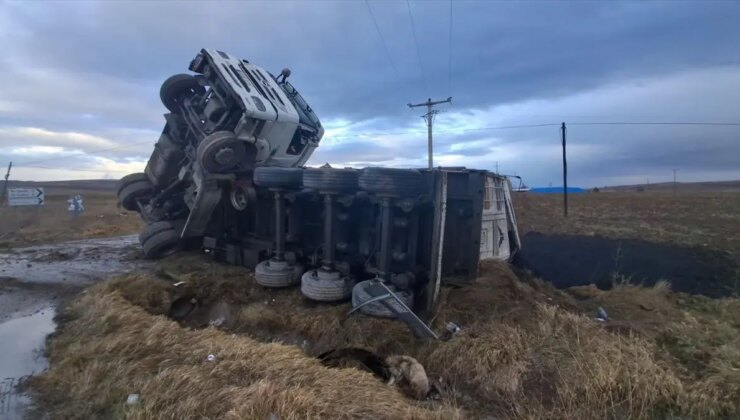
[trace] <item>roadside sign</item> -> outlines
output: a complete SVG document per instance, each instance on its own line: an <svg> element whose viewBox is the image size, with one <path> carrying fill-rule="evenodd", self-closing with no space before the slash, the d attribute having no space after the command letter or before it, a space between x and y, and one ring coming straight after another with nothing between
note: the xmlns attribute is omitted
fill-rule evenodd
<svg viewBox="0 0 740 420"><path fill-rule="evenodd" d="M44 189L40 187L35 188L8 188L8 206L43 206L45 201L44 194Z"/></svg>
<svg viewBox="0 0 740 420"><path fill-rule="evenodd" d="M68 210L74 219L76 217L85 211L82 195L76 195L71 197L67 200L68 206Z"/></svg>

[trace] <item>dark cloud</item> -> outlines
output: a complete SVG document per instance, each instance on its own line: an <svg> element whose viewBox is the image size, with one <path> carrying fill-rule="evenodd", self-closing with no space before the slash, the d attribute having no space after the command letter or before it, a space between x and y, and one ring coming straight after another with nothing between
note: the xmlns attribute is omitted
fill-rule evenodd
<svg viewBox="0 0 740 420"><path fill-rule="evenodd" d="M182 71L201 47L214 47L245 57L275 72L284 67L293 68L292 78L330 130L312 162L425 165L426 137L419 109L409 110L405 103L453 95L453 105L439 108L450 112L439 115L435 143L439 161L493 169L497 160L505 170L525 175L535 184L558 180L558 127L495 130L482 128L539 123L627 120L735 120L740 96L740 53L735 44L740 35L740 2L452 2L452 51L449 46L450 3L410 1L422 65L418 63L406 2L369 1L390 55L389 60L364 1L228 2L3 2L0 6L0 37L4 75L0 83L0 150L0 159L32 159L36 151L14 147L20 128L40 128L56 134L23 138L39 146L57 146L69 132L99 137L105 144L124 145L150 137L153 144L162 123L158 92L162 79ZM575 126L569 128L575 181L587 184L593 179L624 179L679 166L696 179L719 173L730 174L739 166L738 128ZM113 161L141 160L142 148L122 149L104 154ZM59 156L75 149L95 156L94 145L69 142Z"/></svg>

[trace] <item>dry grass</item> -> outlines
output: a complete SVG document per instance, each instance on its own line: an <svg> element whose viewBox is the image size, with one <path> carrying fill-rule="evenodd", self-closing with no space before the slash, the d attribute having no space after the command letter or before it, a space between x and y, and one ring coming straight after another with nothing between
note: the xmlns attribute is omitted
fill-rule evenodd
<svg viewBox="0 0 740 420"><path fill-rule="evenodd" d="M482 277L463 289L444 289L444 304L434 324L438 327L449 320L462 324L463 330L454 340L445 343L416 341L401 323L358 316L346 317L348 305L318 305L304 300L297 290L268 291L254 285L249 272L188 255L166 261L159 275L131 275L95 287L73 304L61 333L50 341L51 369L33 382L41 403L62 419L119 416L134 418L237 417L262 419L274 412L282 418L435 418L496 416L506 418L647 418L673 416L700 418L740 415L740 362L737 358L740 307L736 299L711 300L672 293L664 284L648 289L622 284L609 291L581 288L566 292L557 291L535 279L519 279L503 264L485 264ZM311 356L338 347L363 347L384 354L408 354L420 360L442 391L439 402L415 402L366 373L351 369L326 369ZM194 296L205 309L219 300L238 306L237 319L228 331L194 328L207 322L197 315L180 326L162 315L178 296ZM613 319L605 325L589 316L593 307L607 306ZM123 408L128 393L141 393L142 404ZM702 351L703 364L695 365L695 351ZM207 354L216 354L218 363L205 362ZM188 282L184 287L171 287L175 280ZM706 328L706 320L716 320L716 325Z"/></svg>
<svg viewBox="0 0 740 420"><path fill-rule="evenodd" d="M217 264L199 256L180 255L163 262L157 274L123 276L91 289L65 310L63 327L49 342L51 369L30 382L39 404L55 418L266 418L274 412L281 418L480 418L561 419L590 418L740 418L740 298L713 299L673 292L666 282L647 288L617 280L609 292L590 286L559 290L522 272L518 277L505 264L485 263L480 278L464 288L443 288L441 308L434 321L435 329L452 320L464 329L448 343L416 341L401 323L347 314L348 305L315 304L302 298L296 289L269 291L256 286L248 270ZM597 234L727 250L740 256L739 193L669 195L665 194L601 193L572 197L571 218L561 220L559 197L517 195L517 212L523 232ZM416 402L364 372L353 369L328 369L314 358L325 350L359 346L384 355L403 354L418 358L441 393L435 401ZM172 301L181 296L193 296L202 308L191 318L179 324L164 317ZM229 302L237 316L225 331L207 327L207 309L218 302ZM123 405L128 393L141 393L141 403L132 407ZM606 308L610 318L605 324L593 319L599 306ZM205 361L208 354L217 355L215 364ZM185 286L173 287L175 281L186 281Z"/></svg>
<svg viewBox="0 0 740 420"><path fill-rule="evenodd" d="M68 240L131 234L139 231L143 223L137 214L117 208L115 192L87 191L75 191L83 195L86 211L77 218L73 219L67 210L67 199L74 194L52 193L46 195L46 204L42 207L0 207L0 248L10 248L28 245L57 242Z"/></svg>
<svg viewBox="0 0 740 420"><path fill-rule="evenodd" d="M305 355L298 348L275 343L261 343L245 335L236 336L214 329L186 329L163 316L155 316L127 301L117 292L98 286L76 301L65 315L72 318L49 344L51 370L33 381L32 386L44 390L40 400L52 408L54 418L106 418L123 416L129 418L267 418L274 413L282 419L313 418L452 418L456 416L455 408L443 406L433 411L413 402L368 374L354 369L332 369L322 366L318 360ZM123 403L129 393L141 394L141 403L128 407ZM217 356L214 362L206 361L209 354Z"/></svg>
<svg viewBox="0 0 740 420"><path fill-rule="evenodd" d="M687 193L675 195L669 193L651 192L601 192L569 196L569 218L562 218L562 197L558 195L515 194L515 204L521 232L559 233L583 235L601 235L612 238L644 239L652 242L704 247L715 250L728 251L740 259L740 192Z"/></svg>

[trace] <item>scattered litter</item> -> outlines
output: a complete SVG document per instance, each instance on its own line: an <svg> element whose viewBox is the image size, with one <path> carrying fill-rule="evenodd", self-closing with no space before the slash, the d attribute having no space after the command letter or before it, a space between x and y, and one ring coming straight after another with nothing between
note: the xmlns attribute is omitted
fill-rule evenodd
<svg viewBox="0 0 740 420"><path fill-rule="evenodd" d="M209 325L218 328L229 330L235 326L235 322L237 318L238 310L237 306L224 301L219 301L210 305L208 309L208 317L207 317Z"/></svg>
<svg viewBox="0 0 740 420"><path fill-rule="evenodd" d="M212 362L214 362L216 360L216 356L212 354L209 354L207 357L207 361Z"/></svg>
<svg viewBox="0 0 740 420"><path fill-rule="evenodd" d="M642 309L648 311L653 311L654 309L654 308L649 306L642 303L640 303L639 306Z"/></svg>
<svg viewBox="0 0 740 420"><path fill-rule="evenodd" d="M448 322L445 327L445 331L441 334L440 340L445 341L451 340L454 336L456 336L459 331L461 331L461 327L456 324L452 322Z"/></svg>
<svg viewBox="0 0 740 420"><path fill-rule="evenodd" d="M604 322L608 321L608 315L604 308L602 307L598 307L598 316L594 319L600 322Z"/></svg>
<svg viewBox="0 0 740 420"><path fill-rule="evenodd" d="M173 287L179 287L187 283L186 281L179 281L175 283L174 282Z"/></svg>
<svg viewBox="0 0 740 420"><path fill-rule="evenodd" d="M134 405L138 403L140 398L140 395L138 394L129 394L127 398L126 404L129 405Z"/></svg>

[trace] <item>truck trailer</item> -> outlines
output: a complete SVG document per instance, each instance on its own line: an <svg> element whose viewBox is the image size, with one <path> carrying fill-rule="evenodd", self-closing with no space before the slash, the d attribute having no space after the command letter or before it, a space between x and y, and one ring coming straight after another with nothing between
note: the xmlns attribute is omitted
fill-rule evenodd
<svg viewBox="0 0 740 420"><path fill-rule="evenodd" d="M159 97L169 112L164 115L165 125L143 173L129 174L118 182L118 201L125 209L138 212L147 224L138 237L146 258L160 258L181 250L199 249L226 263L246 266L254 271L255 283L268 288L298 287L307 299L323 302L352 301L353 310L372 316L398 318L410 324L417 336L438 337L422 321L434 312L442 282L475 279L481 259L511 260L521 247L511 197L511 184L507 178L489 171L456 167L425 169L375 167L359 168L306 167L325 132L316 114L288 79L291 73L287 68L277 76L254 64L218 50L202 49L188 66L192 74L173 75L162 84Z"/></svg>

